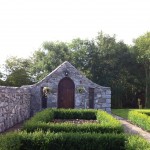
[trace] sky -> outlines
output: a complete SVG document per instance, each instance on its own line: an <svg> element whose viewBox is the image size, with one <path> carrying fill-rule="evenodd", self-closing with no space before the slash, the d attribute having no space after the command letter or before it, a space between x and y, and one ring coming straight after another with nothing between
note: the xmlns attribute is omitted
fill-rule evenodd
<svg viewBox="0 0 150 150"><path fill-rule="evenodd" d="M113 36L115 34L117 40L123 40L127 44L133 44L132 41L150 30L150 0L0 0L0 64L3 64L5 60L11 56L16 56L26 58L31 56L35 50L39 49L44 41L59 41L70 42L72 39L80 37L82 39L93 39L97 36L98 32L102 31L106 34Z"/></svg>

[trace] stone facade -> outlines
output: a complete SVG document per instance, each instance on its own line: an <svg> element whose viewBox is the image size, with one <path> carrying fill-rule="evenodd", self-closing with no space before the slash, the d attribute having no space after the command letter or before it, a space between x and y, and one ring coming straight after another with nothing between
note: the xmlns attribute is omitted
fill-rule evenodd
<svg viewBox="0 0 150 150"><path fill-rule="evenodd" d="M47 107L51 107L56 108L58 107L58 85L61 80L62 79L66 77L65 71L66 72L67 70L67 77L71 79L74 82L75 86L75 107L73 108L89 108L89 88L93 88L94 90L94 108L97 109L101 109L106 111L110 113L111 111L111 91L109 87L104 87L96 84L87 78L73 66L68 62L67 61L65 62L59 66L52 72L46 77L43 80L36 84L31 87L31 96L32 94L31 103L31 115L32 115L41 110L42 110L42 102L41 95L42 97L40 90L41 92L41 87L48 87L51 89L51 93L48 95L47 100ZM79 93L78 90L81 86L82 87L85 89L83 93Z"/></svg>
<svg viewBox="0 0 150 150"><path fill-rule="evenodd" d="M0 132L4 131L5 129L9 128L18 123L23 121L28 118L29 118L30 114L30 100L31 96L29 90L26 88L22 88L8 87L0 86Z"/></svg>
<svg viewBox="0 0 150 150"><path fill-rule="evenodd" d="M46 107L54 108L58 108L58 92L59 84L62 79L66 78L72 81L74 86L74 107L72 108L81 108L86 109L91 108L90 93L90 89L92 89L92 108L97 109L101 109L111 113L111 91L109 87L104 87L96 84L87 78L73 66L68 62L66 61L58 67L41 81L33 85L25 86L19 87L21 88L12 87L8 87L0 86L0 132L1 132L10 127L20 122L25 120L36 113L36 112L40 111L44 109L42 105L43 98L43 94L42 90L44 87L48 87L50 89L50 93L47 95L46 99L47 103ZM82 88L82 92L78 91Z"/></svg>

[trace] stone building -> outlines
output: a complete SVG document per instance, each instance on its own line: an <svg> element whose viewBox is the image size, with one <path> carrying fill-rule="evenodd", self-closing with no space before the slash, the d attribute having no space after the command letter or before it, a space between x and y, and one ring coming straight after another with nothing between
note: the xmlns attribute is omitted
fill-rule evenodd
<svg viewBox="0 0 150 150"><path fill-rule="evenodd" d="M84 75L68 62L66 60L64 63L59 66L40 82L32 86L31 91L31 114L33 114L46 107L61 108L89 108L102 109L108 112L111 112L111 91L109 87L105 87L98 85L94 83L90 80L85 77ZM45 94L42 89L48 89L50 93L46 94Z"/></svg>
<svg viewBox="0 0 150 150"><path fill-rule="evenodd" d="M79 71L73 66L69 62L65 61L41 81L33 85L24 86L20 87L10 87L0 86L0 132L1 132L10 127L20 122L25 120L37 112L42 110L48 107L55 108L81 108L86 109L90 108L97 109L101 109L106 111L110 113L111 111L111 91L109 87L105 87L98 85L94 83L88 79Z"/></svg>

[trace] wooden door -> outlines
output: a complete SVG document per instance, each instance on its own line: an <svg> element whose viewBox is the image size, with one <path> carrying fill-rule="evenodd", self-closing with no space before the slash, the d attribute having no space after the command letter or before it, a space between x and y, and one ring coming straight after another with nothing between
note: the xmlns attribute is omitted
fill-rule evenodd
<svg viewBox="0 0 150 150"><path fill-rule="evenodd" d="M75 87L74 82L68 77L63 78L59 83L58 88L58 108L74 108L74 99Z"/></svg>

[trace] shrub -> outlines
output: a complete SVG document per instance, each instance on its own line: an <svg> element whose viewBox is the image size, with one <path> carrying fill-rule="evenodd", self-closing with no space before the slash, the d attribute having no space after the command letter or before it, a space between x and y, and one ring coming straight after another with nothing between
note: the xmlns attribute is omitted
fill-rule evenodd
<svg viewBox="0 0 150 150"><path fill-rule="evenodd" d="M46 123L52 121L54 118L54 113L53 109L48 109L50 108L46 109L42 111L35 114L35 116L33 116L30 120L26 121L23 125L23 129L34 126L35 125L37 125L41 122L45 122Z"/></svg>
<svg viewBox="0 0 150 150"><path fill-rule="evenodd" d="M125 136L122 134L106 134L86 133L82 133L84 134L78 133L54 133L48 132L44 133L41 131L37 131L33 133L21 132L17 134L19 141L19 146L17 150L31 150L35 149L36 150L47 150L51 149L58 150L64 150L68 149L75 150L79 149L80 150L88 150L102 149L100 150L112 149L119 150L124 149L125 145ZM9 142L10 144L9 146L5 145L5 150L7 150L11 149L11 146L15 137Z"/></svg>
<svg viewBox="0 0 150 150"><path fill-rule="evenodd" d="M11 133L4 135L0 135L0 150L19 150L20 149L20 145L21 145L20 139L17 132L13 132L15 133Z"/></svg>
<svg viewBox="0 0 150 150"><path fill-rule="evenodd" d="M150 143L141 137L137 135L132 136L134 135L129 135L131 136L127 136L127 139L125 149L128 150L149 150L150 148Z"/></svg>
<svg viewBox="0 0 150 150"><path fill-rule="evenodd" d="M84 119L89 120L93 119L94 121L96 118L96 116L97 110L89 109L55 109L54 112L54 118L57 119Z"/></svg>
<svg viewBox="0 0 150 150"><path fill-rule="evenodd" d="M102 127L103 126L109 130L110 129L114 129L114 132L116 129L119 133L123 132L123 128L120 122L109 114L108 113L101 110L98 110L97 113L97 119L100 123Z"/></svg>
<svg viewBox="0 0 150 150"><path fill-rule="evenodd" d="M76 125L77 124L65 123L59 123L61 124L55 123L57 124L51 123L48 124L44 123L39 123L37 124L27 124L29 125L24 128L27 132L33 132L37 130L41 130L45 132L47 131L56 132L89 132L93 133L91 132L100 133L121 133L123 132L122 128L118 127L119 126L115 127L116 126L111 127L111 125L103 125L95 123L88 123Z"/></svg>
<svg viewBox="0 0 150 150"><path fill-rule="evenodd" d="M135 124L148 131L150 131L150 117L143 112L145 111L130 111L128 117L130 121L131 119L131 123L132 122Z"/></svg>
<svg viewBox="0 0 150 150"><path fill-rule="evenodd" d="M119 133L123 132L123 128L120 123L119 121L118 121L109 114L103 111L98 110L85 110L67 109L54 109L49 111L52 111L54 115L54 118L65 119L67 118L72 119L78 119L76 118L85 119L93 119L97 117L97 121L98 119L99 123L88 123L76 125L77 124L65 123L60 123L55 124L51 122L48 123L43 121L42 123L41 120L42 115L41 117L42 111L41 113L40 111L40 117L37 117L39 114L37 114L36 118L36 119L33 118L24 124L23 129L24 130L25 130L28 132L33 132L37 130L41 130L45 131L45 132L49 130L52 132L87 132L112 133L112 132ZM41 118L39 122L37 118ZM35 121L37 122L33 121L33 120L37 120ZM47 113L49 112L45 112ZM44 118L44 115L43 116Z"/></svg>

